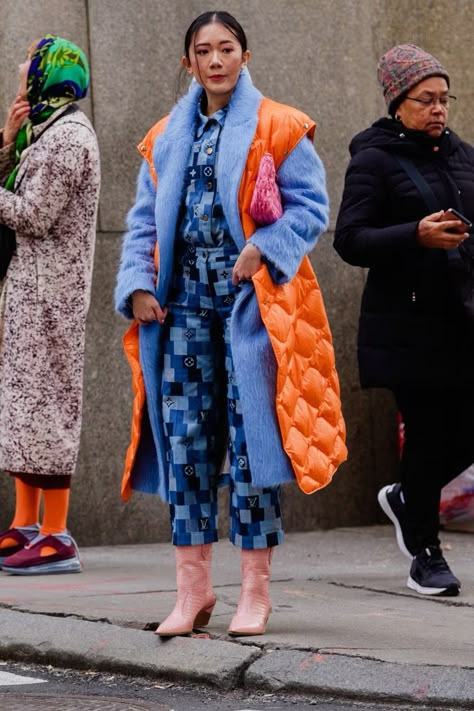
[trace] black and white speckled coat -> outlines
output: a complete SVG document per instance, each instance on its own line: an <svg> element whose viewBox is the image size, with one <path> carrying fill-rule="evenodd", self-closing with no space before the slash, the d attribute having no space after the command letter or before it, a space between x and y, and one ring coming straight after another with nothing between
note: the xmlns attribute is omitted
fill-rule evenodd
<svg viewBox="0 0 474 711"><path fill-rule="evenodd" d="M85 324L89 305L100 180L99 152L95 133L87 117L79 109L71 113L65 106L58 119L57 113L35 129L35 142L23 153L14 194L0 187L0 222L14 229L17 237L17 254L13 257L4 281L0 301L0 469L8 472L44 475L70 475L74 473L79 447L81 422ZM12 147L0 148L0 184L4 185L13 165Z"/></svg>

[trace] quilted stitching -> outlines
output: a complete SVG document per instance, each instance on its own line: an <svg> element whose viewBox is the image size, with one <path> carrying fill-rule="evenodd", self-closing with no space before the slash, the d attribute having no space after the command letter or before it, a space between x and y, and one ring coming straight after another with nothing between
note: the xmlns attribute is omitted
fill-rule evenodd
<svg viewBox="0 0 474 711"><path fill-rule="evenodd" d="M341 409L340 392L331 335L320 289L308 258L304 259L298 275L289 283L276 288L266 269L262 268L253 279L261 308L261 314L270 336L278 365L276 407L285 450L291 458L296 478L301 489L308 495L328 484L337 468L348 457L345 442L345 425Z"/></svg>
<svg viewBox="0 0 474 711"><path fill-rule="evenodd" d="M346 430L341 407L340 390L331 333L320 288L308 257L303 260L297 275L291 282L278 286L273 283L265 265L253 278L262 317L268 332L278 365L276 407L284 447L291 460L299 487L307 494L313 493L328 484L340 464L348 458L345 442ZM275 123L274 118L280 110L280 105L263 98L259 115L259 123L254 144L259 150L250 152L239 193L242 222L246 239L252 235L256 227L249 214L249 206L259 161L265 152L272 152L277 168L291 149L304 135L314 133L315 123L302 113L292 110Z"/></svg>

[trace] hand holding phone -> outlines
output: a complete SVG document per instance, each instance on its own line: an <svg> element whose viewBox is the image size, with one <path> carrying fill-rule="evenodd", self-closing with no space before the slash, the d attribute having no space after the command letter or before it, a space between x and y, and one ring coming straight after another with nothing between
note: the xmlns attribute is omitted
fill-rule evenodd
<svg viewBox="0 0 474 711"><path fill-rule="evenodd" d="M423 247L449 250L458 247L469 235L468 231L471 224L470 220L460 213L452 208L443 211L439 211L427 216L418 222L416 233L416 239L418 244Z"/></svg>
<svg viewBox="0 0 474 711"><path fill-rule="evenodd" d="M443 214L440 221L451 221L458 220L461 224L457 227L452 228L455 232L463 233L467 231L472 226L472 222L460 212L453 208L448 208Z"/></svg>

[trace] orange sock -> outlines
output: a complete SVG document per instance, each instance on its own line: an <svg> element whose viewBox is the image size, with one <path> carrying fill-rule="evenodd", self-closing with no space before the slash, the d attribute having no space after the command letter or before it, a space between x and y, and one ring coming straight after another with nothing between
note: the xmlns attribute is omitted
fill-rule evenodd
<svg viewBox="0 0 474 711"><path fill-rule="evenodd" d="M39 488L30 486L24 483L19 479L15 477L15 485L16 497L15 514L10 528L16 528L34 525L38 522L41 491ZM0 543L0 548L10 547L17 543L14 539L8 538L4 538Z"/></svg>
<svg viewBox="0 0 474 711"><path fill-rule="evenodd" d="M65 489L43 489L44 511L43 523L40 530L40 534L45 535L56 535L62 533L66 530L67 520L69 506L70 488ZM41 551L40 555L45 556L55 554L56 550L50 546L45 546Z"/></svg>

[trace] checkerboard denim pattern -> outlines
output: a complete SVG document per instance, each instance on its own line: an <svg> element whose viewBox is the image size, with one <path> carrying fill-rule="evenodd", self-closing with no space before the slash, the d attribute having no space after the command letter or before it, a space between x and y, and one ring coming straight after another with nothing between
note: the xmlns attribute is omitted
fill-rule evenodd
<svg viewBox="0 0 474 711"><path fill-rule="evenodd" d="M217 187L216 168L220 134L227 110L222 109L209 118L199 113L195 139L188 165L185 189L185 205L177 242L175 272L168 302L162 386L162 406L165 432L169 440L170 471L169 478L172 537L174 545L197 545L217 541L218 486L228 482L230 487L230 540L238 546L247 549L266 548L283 542L279 487L262 489L252 486L239 398L230 345L230 318L238 288L232 284L232 269L238 254L224 215ZM216 469L214 453L216 432L223 413L219 411L219 375L225 370L227 378L227 415L229 426L230 475L224 478Z"/></svg>
<svg viewBox="0 0 474 711"><path fill-rule="evenodd" d="M196 545L217 541L217 519L218 513L217 492L221 477L214 464L215 431L222 414L218 410L218 374L224 367L227 374L227 411L229 430L231 541L237 546L248 549L265 548L283 542L279 487L257 488L251 482L241 410L230 345L230 316L238 287L233 286L231 280L232 268L238 255L227 255L225 248L204 249L197 246L194 265L178 264L174 281L173 298L168 305L167 327L170 336L165 341L162 402L165 431L170 443L170 467L169 476L172 540L175 545ZM221 351L216 346L219 338L225 347ZM199 298L196 298L195 284L199 285Z"/></svg>

